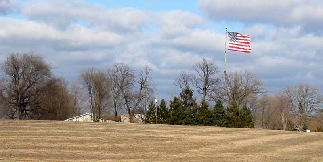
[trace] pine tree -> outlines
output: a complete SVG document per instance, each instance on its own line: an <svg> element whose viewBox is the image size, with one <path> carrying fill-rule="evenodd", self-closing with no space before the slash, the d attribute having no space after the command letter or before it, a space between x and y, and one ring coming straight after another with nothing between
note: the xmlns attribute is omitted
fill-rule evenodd
<svg viewBox="0 0 323 162"><path fill-rule="evenodd" d="M208 103L204 100L202 101L200 106L198 106L197 117L197 124L200 125L205 125L203 126L211 125L211 113L208 108L209 107Z"/></svg>
<svg viewBox="0 0 323 162"><path fill-rule="evenodd" d="M179 98L175 97L174 97L173 101L170 102L170 107L168 115L169 115L168 122L169 124L178 125L182 125L184 122L185 117L184 110L182 106L182 103Z"/></svg>
<svg viewBox="0 0 323 162"><path fill-rule="evenodd" d="M240 114L240 121L241 127L254 128L254 125L252 113L250 109L246 106L245 106L241 109Z"/></svg>
<svg viewBox="0 0 323 162"><path fill-rule="evenodd" d="M166 104L166 101L163 99L162 99L158 108L158 115L157 113L158 119L158 123L161 124L166 124L167 122L168 116L168 112Z"/></svg>
<svg viewBox="0 0 323 162"><path fill-rule="evenodd" d="M215 105L212 113L212 125L216 126L225 127L227 123L226 113L221 100L218 100Z"/></svg>
<svg viewBox="0 0 323 162"><path fill-rule="evenodd" d="M238 107L237 104L233 103L227 108L226 119L227 117L227 125L225 126L232 128L241 128L240 117L240 112Z"/></svg>
<svg viewBox="0 0 323 162"><path fill-rule="evenodd" d="M181 102L182 102L182 106L184 110L184 114L183 114L185 117L182 124L189 125L195 125L197 124L196 119L196 114L197 104L195 98L193 96L193 89L192 91L189 87L185 87L180 94Z"/></svg>
<svg viewBox="0 0 323 162"><path fill-rule="evenodd" d="M147 113L145 115L145 123L151 124L156 123L156 109L155 105L153 101L151 101L149 105L149 107Z"/></svg>

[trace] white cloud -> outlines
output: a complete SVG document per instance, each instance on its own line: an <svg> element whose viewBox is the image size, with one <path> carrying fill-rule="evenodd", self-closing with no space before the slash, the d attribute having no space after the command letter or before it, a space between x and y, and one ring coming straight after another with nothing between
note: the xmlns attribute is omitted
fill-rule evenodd
<svg viewBox="0 0 323 162"><path fill-rule="evenodd" d="M260 57L260 58L256 60L258 64L260 64L264 67L271 67L285 65L295 65L300 66L300 64L301 62L296 61L298 60L294 60L287 58L276 56L277 57L273 56L267 56L263 57Z"/></svg>
<svg viewBox="0 0 323 162"><path fill-rule="evenodd" d="M285 1L277 0L247 0L243 1L237 0L228 0L224 1L220 0L200 0L199 3L200 8L207 14L210 19L221 21L223 20L228 21L233 21L245 23L260 23L273 24L273 25L289 27L296 26L301 26L302 31L309 32L317 34L321 34L323 25L322 26L323 12L323 5L322 1L318 0L309 1L297 0L283 0Z"/></svg>
<svg viewBox="0 0 323 162"><path fill-rule="evenodd" d="M108 31L98 31L91 29L89 29L79 25L73 25L66 30L67 38L71 45L80 46L92 45L97 46L105 46L109 47L110 46L117 45L124 41L124 36L120 35L117 33L112 32Z"/></svg>
<svg viewBox="0 0 323 162"><path fill-rule="evenodd" d="M177 11L172 11L159 13L160 18L162 25L163 28L162 29L164 33L173 32L173 31L177 31L181 34L189 29L193 29L198 27L204 24L205 22L204 18L201 17L195 14L187 12L176 10Z"/></svg>
<svg viewBox="0 0 323 162"><path fill-rule="evenodd" d="M22 8L22 13L30 19L33 20L46 23L62 29L68 28L72 24L79 24L93 28L97 30L106 30L124 33L127 32L138 32L145 23L150 21L148 18L148 13L144 11L131 8L125 8L113 9L105 8L100 6L88 4L82 1L78 1L72 0L67 3L63 0L51 1L44 0L46 1L33 1Z"/></svg>
<svg viewBox="0 0 323 162"><path fill-rule="evenodd" d="M3 37L27 37L33 39L37 39L48 38L53 39L58 38L59 34L60 34L59 31L58 31L47 25L42 23L37 23L32 21L20 20L8 18L4 18L0 17L0 22L1 28L0 35Z"/></svg>
<svg viewBox="0 0 323 162"><path fill-rule="evenodd" d="M0 0L0 15L4 14L2 15L4 15L12 13L16 13L19 12L20 5L19 4L17 0Z"/></svg>
<svg viewBox="0 0 323 162"><path fill-rule="evenodd" d="M117 45L123 43L125 40L125 36L120 35L120 34L108 31L98 31L91 29L89 29L79 25L73 25L69 26L66 30L59 30L47 24L28 20L20 20L5 18L0 18L0 26L2 30L0 32L0 39L4 39L6 43L5 44L13 45L12 42L20 43L31 48L37 48L40 46L47 46L50 48L58 48L58 50L75 50L89 48L105 48Z"/></svg>

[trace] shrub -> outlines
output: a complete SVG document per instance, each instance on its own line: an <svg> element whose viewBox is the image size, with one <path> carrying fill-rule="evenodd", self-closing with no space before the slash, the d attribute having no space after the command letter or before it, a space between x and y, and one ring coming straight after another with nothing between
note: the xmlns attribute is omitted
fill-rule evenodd
<svg viewBox="0 0 323 162"><path fill-rule="evenodd" d="M316 132L323 132L323 126L318 126L315 131Z"/></svg>

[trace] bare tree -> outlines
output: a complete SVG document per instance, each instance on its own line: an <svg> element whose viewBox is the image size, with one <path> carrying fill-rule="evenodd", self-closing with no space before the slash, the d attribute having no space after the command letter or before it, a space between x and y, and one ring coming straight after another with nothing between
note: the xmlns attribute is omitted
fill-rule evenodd
<svg viewBox="0 0 323 162"><path fill-rule="evenodd" d="M90 69L89 69L85 71L83 71L80 75L80 79L84 88L85 88L89 98L90 108L90 110L93 116L92 117L93 119L91 120L95 121L96 119L93 103L93 97L94 99L93 90L93 77L94 69L92 68Z"/></svg>
<svg viewBox="0 0 323 162"><path fill-rule="evenodd" d="M1 97L0 98L0 119L4 119L8 118L9 106L7 102Z"/></svg>
<svg viewBox="0 0 323 162"><path fill-rule="evenodd" d="M107 107L106 106L110 96L109 91L111 84L110 79L107 74L101 71L97 71L92 68L86 71L82 72L80 76L82 83L88 94L90 105L90 109L93 115L93 120L96 121L100 118L103 112L106 111Z"/></svg>
<svg viewBox="0 0 323 162"><path fill-rule="evenodd" d="M10 117L18 119L25 118L29 118L31 114L36 108L29 106L31 105L31 101L38 97L42 84L51 77L51 70L48 64L46 64L42 57L36 56L32 53L24 53L22 54L18 53L10 55L3 64L2 68L4 75L2 78L2 90L1 97L7 102L10 107L11 113Z"/></svg>
<svg viewBox="0 0 323 162"><path fill-rule="evenodd" d="M47 81L44 85L40 96L38 100L39 106L39 110L37 114L34 113L33 116L34 119L53 120L64 120L73 115L74 115L75 109L75 108L73 104L73 99L68 90L67 83L67 82L62 79L56 78L51 78L51 79ZM32 105L33 107L37 107L38 105Z"/></svg>
<svg viewBox="0 0 323 162"><path fill-rule="evenodd" d="M180 77L176 79L175 84L175 85L180 87L180 89L184 89L190 87L192 86L190 86L192 83L191 79L191 74L190 74L186 72L181 72Z"/></svg>
<svg viewBox="0 0 323 162"><path fill-rule="evenodd" d="M306 129L307 125L307 122L309 117L314 111L322 109L321 105L322 103L322 99L319 93L319 92L318 88L311 86L313 85L307 84L298 84L300 85L293 86L289 86L285 88L284 87L283 93L288 99L290 103L290 112L297 117L298 124L299 128L301 128Z"/></svg>
<svg viewBox="0 0 323 162"><path fill-rule="evenodd" d="M146 109L146 107L148 104L149 100L151 100L151 96L153 95L153 86L151 74L152 69L150 67L146 66L144 70L139 72L139 74L137 78L138 87L137 90L134 91L135 100L134 111L136 111L139 113L145 113Z"/></svg>
<svg viewBox="0 0 323 162"><path fill-rule="evenodd" d="M153 93L153 87L151 75L151 70L148 66L136 76L135 71L128 65L124 63L115 63L111 69L109 69L109 75L112 81L113 103L114 107L115 117L117 117L118 111L123 107L125 108L130 118L132 118L133 114L137 111L138 112L142 112L145 108L148 101L149 96Z"/></svg>
<svg viewBox="0 0 323 162"><path fill-rule="evenodd" d="M175 85L180 87L182 89L189 88L192 86L196 89L199 94L201 94L202 100L206 100L208 98L207 97L211 96L212 92L218 89L221 80L220 80L218 68L212 61L205 58L203 58L200 62L196 63L193 67L194 68L194 72L193 73L181 72L180 77L175 81Z"/></svg>
<svg viewBox="0 0 323 162"><path fill-rule="evenodd" d="M287 122L292 119L290 119L290 116L288 110L288 105L289 105L288 101L286 97L279 94L277 94L273 96L266 95L259 99L259 104L255 107L255 111L254 116L261 126L262 128L271 129L279 129L286 130L287 128Z"/></svg>
<svg viewBox="0 0 323 162"><path fill-rule="evenodd" d="M85 91L82 91L82 85L79 83L75 82L69 87L69 91L73 99L73 106L75 107L74 112L75 115L79 115L86 109L86 105L85 102L87 102L86 94L82 93Z"/></svg>
<svg viewBox="0 0 323 162"><path fill-rule="evenodd" d="M111 86L111 81L106 72L98 71L94 74L93 79L93 85L94 101L94 105L96 113L100 119L102 117L102 113L106 112L107 110L108 103L110 100L110 98L111 94L109 90Z"/></svg>
<svg viewBox="0 0 323 162"><path fill-rule="evenodd" d="M131 109L129 104L132 92L131 92L135 83L135 76L134 72L127 64L121 63L115 63L112 68L109 69L109 77L111 78L112 84L111 91L112 89L112 94L114 109L115 118L117 118L119 110L125 105L127 105L127 110L129 115L131 115Z"/></svg>
<svg viewBox="0 0 323 162"><path fill-rule="evenodd" d="M220 88L215 90L214 93L213 98L216 99L220 99L227 102L229 104L235 104L239 106L247 105L249 101L253 98L258 94L264 92L262 85L260 80L254 77L254 75L250 72L247 71L238 73L237 72L230 74L226 75L225 80L226 81L222 83Z"/></svg>
<svg viewBox="0 0 323 162"><path fill-rule="evenodd" d="M219 85L220 81L219 72L218 67L210 60L205 59L207 58L202 58L204 59L200 62L199 62L194 66L195 74L192 75L192 82L194 87L197 88L197 92L201 94L202 96L202 100L205 100L207 96L209 96L212 89L214 89Z"/></svg>

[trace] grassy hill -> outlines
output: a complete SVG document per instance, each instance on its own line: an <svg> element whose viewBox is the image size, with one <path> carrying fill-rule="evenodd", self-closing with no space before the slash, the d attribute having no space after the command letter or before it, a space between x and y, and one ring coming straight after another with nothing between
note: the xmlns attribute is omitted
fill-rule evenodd
<svg viewBox="0 0 323 162"><path fill-rule="evenodd" d="M0 121L0 161L109 161L215 161L323 161L323 133L313 133L276 131L257 129L234 129L213 127L189 126L154 125L134 124L112 123L87 123L55 121L9 121Z"/></svg>

